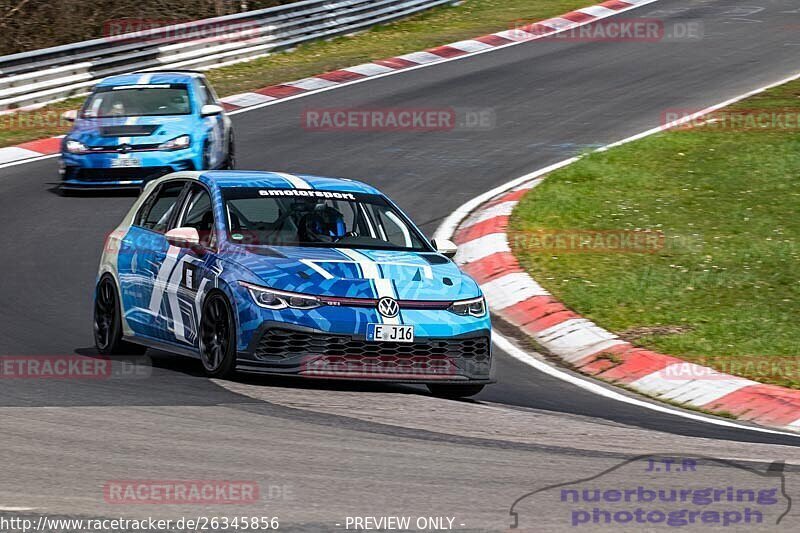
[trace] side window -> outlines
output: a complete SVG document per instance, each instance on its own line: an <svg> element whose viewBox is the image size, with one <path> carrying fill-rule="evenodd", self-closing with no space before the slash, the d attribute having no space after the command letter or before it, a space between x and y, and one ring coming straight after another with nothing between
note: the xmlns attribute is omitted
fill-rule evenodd
<svg viewBox="0 0 800 533"><path fill-rule="evenodd" d="M175 208L176 203L185 185L183 181L177 182L169 182L160 186L158 190L153 193L154 196L149 200L140 214L138 225L152 230L157 232L164 233L167 231L170 218Z"/></svg>
<svg viewBox="0 0 800 533"><path fill-rule="evenodd" d="M200 243L207 247L213 247L215 244L215 228L212 202L209 194L203 186L194 185L190 191L182 214L178 222L177 227L191 227L196 229L200 237Z"/></svg>

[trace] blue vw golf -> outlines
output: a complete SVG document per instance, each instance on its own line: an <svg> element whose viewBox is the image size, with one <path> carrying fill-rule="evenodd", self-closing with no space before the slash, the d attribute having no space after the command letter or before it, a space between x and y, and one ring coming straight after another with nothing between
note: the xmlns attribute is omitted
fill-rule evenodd
<svg viewBox="0 0 800 533"><path fill-rule="evenodd" d="M231 123L212 88L201 73L189 71L153 71L109 77L97 84L79 112L67 112L64 117L74 121L74 126L62 141L60 168L63 190L125 188L139 188L147 181L175 171L233 168L235 163L234 141Z"/></svg>
<svg viewBox="0 0 800 533"><path fill-rule="evenodd" d="M452 398L477 394L491 379L491 325L483 295L477 284L450 260L457 250L451 242L430 242L393 202L371 186L350 180L270 172L219 171L173 173L150 182L129 213L108 238L100 266L95 295L94 331L97 348L103 354L143 352L148 346L199 358L209 376L226 377L238 370L314 377L427 384L434 394Z"/></svg>

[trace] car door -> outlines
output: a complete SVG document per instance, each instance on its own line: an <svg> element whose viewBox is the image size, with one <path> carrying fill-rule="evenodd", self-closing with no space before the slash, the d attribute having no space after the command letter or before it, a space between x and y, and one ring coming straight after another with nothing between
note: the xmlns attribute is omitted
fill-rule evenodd
<svg viewBox="0 0 800 533"><path fill-rule="evenodd" d="M151 194L150 198L146 201L121 245L119 271L122 298L126 306L126 316L129 324L136 334L163 340L165 325L159 314L166 282L164 278L177 260L177 249L172 250L165 236L175 216L178 204L187 185L186 180L170 180L159 185Z"/></svg>
<svg viewBox="0 0 800 533"><path fill-rule="evenodd" d="M200 237L200 244L191 248L182 248L170 247L170 255L174 249L175 262L170 273L164 273L165 279L163 302L160 308L160 322L165 324L165 330L169 336L169 341L198 347L198 329L203 295L216 283L217 269L216 252L217 238L212 198L208 190L201 183L192 183L185 193L172 227L190 227L196 229Z"/></svg>

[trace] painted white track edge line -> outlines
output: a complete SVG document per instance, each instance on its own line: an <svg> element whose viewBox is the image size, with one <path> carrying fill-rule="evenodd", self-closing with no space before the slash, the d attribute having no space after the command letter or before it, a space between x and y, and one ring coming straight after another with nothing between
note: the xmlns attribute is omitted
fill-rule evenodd
<svg viewBox="0 0 800 533"><path fill-rule="evenodd" d="M690 115L664 125L649 129L643 132L608 145L598 148L595 152L602 152L646 137L659 132L668 130L686 123L755 95L784 84L800 79L800 72L781 80L732 98L721 103L716 104Z"/></svg>
<svg viewBox="0 0 800 533"><path fill-rule="evenodd" d="M30 158L22 159L1 164L0 165L0 169L8 167L40 161L60 156L60 153L56 153L52 154L43 154L43 155Z"/></svg>
<svg viewBox="0 0 800 533"><path fill-rule="evenodd" d="M565 372L534 357L515 345L509 340L497 331L492 331L493 344L517 360L534 368L545 374L569 383L582 389L606 398L655 411L709 424L764 433L796 437L800 436L794 433L786 432L764 428L748 426L722 419L713 418L687 411L676 409L627 396L587 379Z"/></svg>

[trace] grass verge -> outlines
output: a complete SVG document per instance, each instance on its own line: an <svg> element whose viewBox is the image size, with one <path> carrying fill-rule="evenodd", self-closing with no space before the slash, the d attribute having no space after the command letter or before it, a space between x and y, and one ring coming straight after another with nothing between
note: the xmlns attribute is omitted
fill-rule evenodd
<svg viewBox="0 0 800 533"><path fill-rule="evenodd" d="M221 97L302 78L366 62L425 49L510 28L520 19L529 22L544 19L597 3L592 0L468 0L457 6L443 6L397 22L376 27L362 33L306 44L289 53L278 53L268 57L208 71L208 76ZM61 111L78 108L83 99L77 98L53 104L37 110L0 116L0 147L18 144L26 141L67 133L70 124L59 120Z"/></svg>
<svg viewBox="0 0 800 533"><path fill-rule="evenodd" d="M655 135L603 153L590 153L578 162L552 174L520 202L512 217L512 245L523 266L546 288L577 312L639 345L762 382L800 388L800 234L798 175L800 171L800 82L793 82L740 102L717 115L715 121ZM616 247L627 232L645 231L660 238L650 247ZM530 239L544 230L547 235L566 235L559 248L551 245L558 240ZM765 117L782 119L781 127L757 123ZM593 244L581 247L587 235L601 236ZM607 235L617 235L621 239L610 241Z"/></svg>

